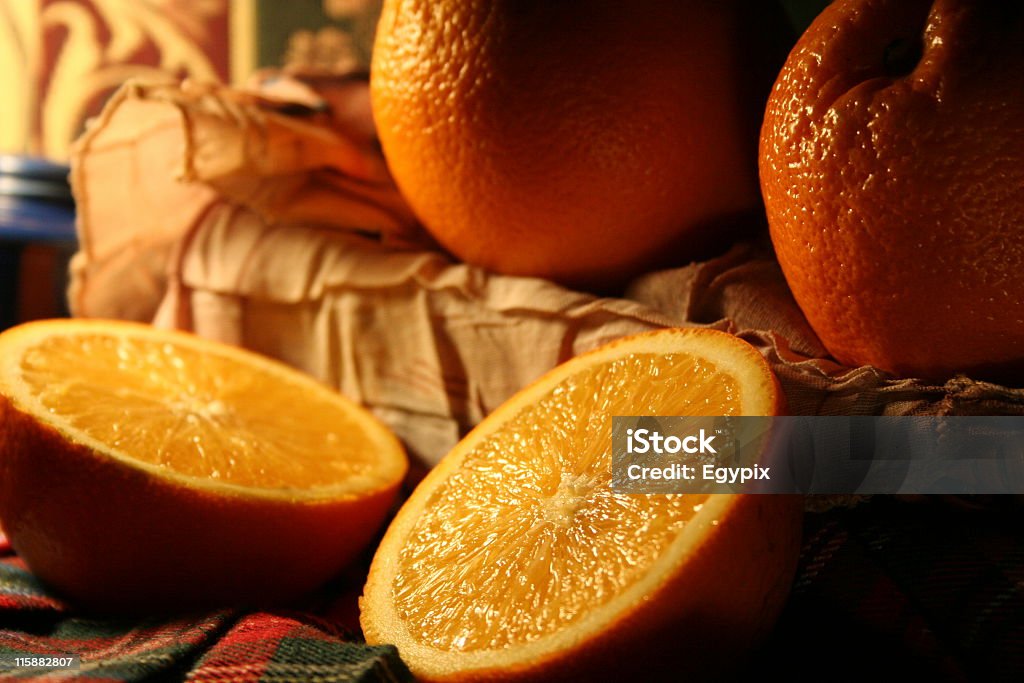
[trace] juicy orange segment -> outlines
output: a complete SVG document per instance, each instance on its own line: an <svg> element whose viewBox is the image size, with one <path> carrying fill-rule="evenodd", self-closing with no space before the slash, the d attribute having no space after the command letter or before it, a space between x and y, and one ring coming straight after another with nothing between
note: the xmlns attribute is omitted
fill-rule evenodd
<svg viewBox="0 0 1024 683"><path fill-rule="evenodd" d="M361 426L368 423L359 409L344 407L336 394L312 387L312 382L264 363L251 363L240 372L239 352L209 345L201 347L155 335L151 337L98 330L45 338L27 347L14 371L27 392L57 421L66 422L68 426L131 459L158 466L176 474L257 488L304 490L366 486L379 468L378 451L372 440L380 435Z"/></svg>
<svg viewBox="0 0 1024 683"><path fill-rule="evenodd" d="M459 472L434 491L400 555L395 584L395 606L405 621L432 625L421 633L434 648L463 651L502 647L533 640L572 623L594 606L605 603L637 580L701 505L705 496L622 496L611 492L611 415L660 414L669 405L683 406L680 414L705 409L716 415L735 414L735 381L716 371L714 364L684 353L660 355L634 354L584 369L557 384L534 404L525 408L465 455ZM478 581L471 604L450 587ZM458 510L459 534L451 535L448 520ZM624 524L639 532L629 536L616 532ZM600 571L591 573L589 559L600 558ZM502 515L494 517L495 500L502 501Z"/></svg>
<svg viewBox="0 0 1024 683"><path fill-rule="evenodd" d="M367 411L305 375L259 355L182 333L115 321L59 320L26 324L0 334L0 518L15 548L38 576L71 597L103 609L153 609L285 599L306 592L339 571L374 537L406 472L406 459L398 440Z"/></svg>
<svg viewBox="0 0 1024 683"><path fill-rule="evenodd" d="M9 332L0 380L0 391L48 423L136 463L156 466L165 473L256 489L288 491L307 497L329 488L331 494L375 486L404 471L404 457L395 457L395 440L362 409L303 375L250 353L188 336L118 323L76 322L28 326L20 336Z"/></svg>
<svg viewBox="0 0 1024 683"><path fill-rule="evenodd" d="M798 511L791 498L770 496L622 495L611 490L611 417L615 415L765 415L780 412L780 396L774 379L758 352L733 336L709 330L670 330L621 341L561 366L506 403L460 443L424 481L396 518L378 551L364 595L362 621L368 642L395 642L415 674L428 680L495 678L539 675L547 662L565 668L588 645L615 631L624 620L650 611L653 619L677 619L715 602L714 590L663 613L649 601L688 574L702 548L738 544L735 557L718 557L721 562L760 562L765 575L750 584L763 588L741 607L750 625L779 607L765 595L788 581L796 547ZM775 545L769 549L762 538L733 538L750 532L744 517L780 523L765 534ZM748 637L746 626L732 633L733 643Z"/></svg>

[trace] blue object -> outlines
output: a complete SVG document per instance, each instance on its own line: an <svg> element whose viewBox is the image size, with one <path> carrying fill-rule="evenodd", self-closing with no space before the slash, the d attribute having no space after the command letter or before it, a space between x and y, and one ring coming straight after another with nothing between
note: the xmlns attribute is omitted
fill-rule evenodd
<svg viewBox="0 0 1024 683"><path fill-rule="evenodd" d="M18 312L21 255L26 246L39 245L54 249L63 269L58 283L45 283L53 288L57 311L66 312L64 297L67 261L77 246L74 204L68 180L69 167L38 158L0 155L0 330L20 322Z"/></svg>

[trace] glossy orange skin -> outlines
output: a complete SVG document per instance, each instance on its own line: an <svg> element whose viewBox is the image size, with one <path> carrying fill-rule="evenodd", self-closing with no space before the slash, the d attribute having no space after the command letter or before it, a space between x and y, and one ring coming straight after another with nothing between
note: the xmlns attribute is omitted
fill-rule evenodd
<svg viewBox="0 0 1024 683"><path fill-rule="evenodd" d="M838 0L823 12L795 46L772 92L763 125L760 154L761 181L775 250L794 295L815 331L837 359L849 365L870 364L899 375L944 379L958 372L1003 379L1018 376L1024 365L1024 4L945 0ZM921 44L920 60L906 47Z"/></svg>
<svg viewBox="0 0 1024 683"><path fill-rule="evenodd" d="M742 2L714 0L564 3L537 0L385 0L370 71L373 112L386 159L398 185L421 221L442 245L463 260L503 273L544 277L571 285L606 291L661 263L683 264L714 242L720 244L737 216L761 212L754 157L760 116L774 72L762 79L756 70L778 66L757 42L766 36L763 25L751 28L766 7L741 11Z"/></svg>

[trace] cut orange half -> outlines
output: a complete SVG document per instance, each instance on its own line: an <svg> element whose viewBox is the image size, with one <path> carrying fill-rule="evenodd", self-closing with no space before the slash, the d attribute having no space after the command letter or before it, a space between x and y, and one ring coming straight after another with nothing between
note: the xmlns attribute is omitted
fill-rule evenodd
<svg viewBox="0 0 1024 683"><path fill-rule="evenodd" d="M406 471L406 459L398 440L364 409L298 371L258 355L191 335L119 321L58 320L25 324L0 334L0 520L14 548L41 579L82 603L105 610L147 610L245 602L274 602L306 593L335 574L371 541L386 515Z"/></svg>
<svg viewBox="0 0 1024 683"><path fill-rule="evenodd" d="M376 553L361 603L361 622L368 643L393 643L416 676L426 681L563 680L646 680L657 675L706 675L734 663L775 620L792 580L800 534L800 499L790 495L625 495L611 491L611 436L613 415L771 415L781 413L782 401L777 382L759 352L734 336L710 329L660 331L624 339L561 365L509 400L462 440L422 482L391 525Z"/></svg>

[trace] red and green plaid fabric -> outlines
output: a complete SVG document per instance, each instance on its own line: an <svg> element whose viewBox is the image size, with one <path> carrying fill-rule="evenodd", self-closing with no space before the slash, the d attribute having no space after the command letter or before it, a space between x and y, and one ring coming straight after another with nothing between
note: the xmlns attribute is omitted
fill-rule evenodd
<svg viewBox="0 0 1024 683"><path fill-rule="evenodd" d="M934 498L912 503L878 497L853 507L806 515L804 545L791 599L774 633L750 658L741 679L768 676L788 681L857 680L1024 681L1024 527L1016 498L958 501ZM411 679L394 648L365 646L354 631L356 578L327 589L313 608L300 611L215 612L171 619L134 621L83 616L47 592L0 539L0 680L38 679L41 671L11 668L14 656L80 654L82 670L60 672L59 680L142 681L394 681Z"/></svg>
<svg viewBox="0 0 1024 683"><path fill-rule="evenodd" d="M121 681L167 681L186 680L205 683L235 681L339 683L343 682L412 681L411 676L392 646L368 646L342 624L351 623L350 610L331 608L332 600L325 598L318 612L336 615L329 618L310 611L262 611L252 612L222 611L163 619L132 620L81 615L45 590L0 536L0 680L39 680L45 672L47 680ZM59 654L80 655L81 669L46 672L38 668L14 668L15 658ZM343 599L354 600L354 593L343 588L334 592Z"/></svg>

